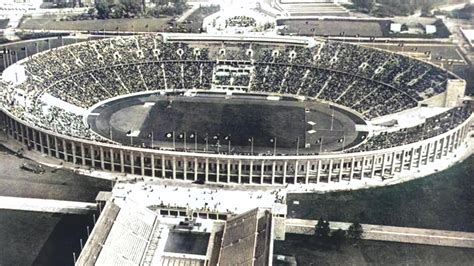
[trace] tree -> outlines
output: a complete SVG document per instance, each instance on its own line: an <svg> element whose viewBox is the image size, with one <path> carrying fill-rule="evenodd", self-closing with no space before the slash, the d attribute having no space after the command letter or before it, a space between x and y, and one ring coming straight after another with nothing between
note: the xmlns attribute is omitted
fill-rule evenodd
<svg viewBox="0 0 474 266"><path fill-rule="evenodd" d="M369 12L371 12L375 5L375 0L352 0L353 4L358 8L365 9Z"/></svg>
<svg viewBox="0 0 474 266"><path fill-rule="evenodd" d="M349 226L347 234L348 238L356 240L360 239L363 233L364 232L362 227L360 223L359 222L355 222Z"/></svg>
<svg viewBox="0 0 474 266"><path fill-rule="evenodd" d="M424 17L428 17L432 16L432 14L431 10L433 9L433 5L429 3L424 4L421 8L421 16Z"/></svg>
<svg viewBox="0 0 474 266"><path fill-rule="evenodd" d="M105 3L104 2L100 2L95 5L95 9L97 10L97 14L99 18L103 19L107 19L109 16L111 12L111 10L109 6Z"/></svg>
<svg viewBox="0 0 474 266"><path fill-rule="evenodd" d="M126 13L125 16L128 17L132 16L137 15L141 12L141 9L140 2L136 0L120 0L119 4L123 7L124 12Z"/></svg>
<svg viewBox="0 0 474 266"><path fill-rule="evenodd" d="M329 236L330 231L329 222L325 220L322 218L320 218L317 223L315 229L315 235L318 240L323 240L328 238Z"/></svg>

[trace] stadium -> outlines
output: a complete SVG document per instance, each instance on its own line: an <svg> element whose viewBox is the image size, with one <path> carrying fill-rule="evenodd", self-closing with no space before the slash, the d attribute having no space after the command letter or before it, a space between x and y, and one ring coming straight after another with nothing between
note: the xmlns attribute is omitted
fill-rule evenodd
<svg viewBox="0 0 474 266"><path fill-rule="evenodd" d="M400 180L405 176L420 173L420 169L437 165L447 158L464 151L473 116L470 103L464 101L465 82L452 73L429 63L399 54L342 42L298 37L231 36L180 34L147 34L103 39L68 45L33 55L7 68L3 74L0 116L8 134L27 148L64 161L65 165L115 173L200 183L223 184L283 185L293 184L310 185L362 182L366 180Z"/></svg>

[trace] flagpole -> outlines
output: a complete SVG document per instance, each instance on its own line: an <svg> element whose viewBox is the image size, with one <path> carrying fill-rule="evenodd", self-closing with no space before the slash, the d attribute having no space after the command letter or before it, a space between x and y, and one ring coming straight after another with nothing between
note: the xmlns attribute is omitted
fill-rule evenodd
<svg viewBox="0 0 474 266"><path fill-rule="evenodd" d="M195 137L194 135L195 141L195 150L197 150L197 139L198 135L196 131L195 133Z"/></svg>
<svg viewBox="0 0 474 266"><path fill-rule="evenodd" d="M176 147L175 142L175 131L172 131L173 139L173 149L177 148Z"/></svg>
<svg viewBox="0 0 474 266"><path fill-rule="evenodd" d="M184 149L186 152L186 132L184 132Z"/></svg>
<svg viewBox="0 0 474 266"><path fill-rule="evenodd" d="M152 130L151 135L151 148L154 149L154 134Z"/></svg>
<svg viewBox="0 0 474 266"><path fill-rule="evenodd" d="M297 144L296 151L296 155L299 155L299 137L297 137Z"/></svg>
<svg viewBox="0 0 474 266"><path fill-rule="evenodd" d="M208 150L208 134L206 133L205 142L206 140L205 148L206 153Z"/></svg>
<svg viewBox="0 0 474 266"><path fill-rule="evenodd" d="M254 139L255 138L251 137L251 152L252 156L254 152Z"/></svg>
<svg viewBox="0 0 474 266"><path fill-rule="evenodd" d="M275 136L274 141L274 150L273 154L275 157L276 153L276 147L277 139Z"/></svg>
<svg viewBox="0 0 474 266"><path fill-rule="evenodd" d="M320 145L319 154L321 154L322 150L323 141L323 137L321 137Z"/></svg>

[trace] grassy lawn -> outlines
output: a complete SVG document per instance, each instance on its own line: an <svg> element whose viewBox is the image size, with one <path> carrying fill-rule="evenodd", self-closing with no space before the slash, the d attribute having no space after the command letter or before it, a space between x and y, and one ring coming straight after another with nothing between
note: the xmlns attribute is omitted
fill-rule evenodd
<svg viewBox="0 0 474 266"><path fill-rule="evenodd" d="M274 254L288 255L296 258L298 265L471 265L474 258L474 252L470 249L422 245L375 241L361 241L354 245L345 243L339 251L335 250L324 250L315 245L311 240L311 236L287 234L285 241L275 241L274 246Z"/></svg>
<svg viewBox="0 0 474 266"><path fill-rule="evenodd" d="M155 31L163 31L167 26L167 24L173 17L168 17L156 18L121 19L94 20L72 21L56 21L56 17L31 18L25 19L23 23L20 26L21 29L48 30L72 30L95 31L104 29L107 31L115 31L118 26L120 31L135 31L146 32L147 30L146 25L149 25L148 31L152 32Z"/></svg>
<svg viewBox="0 0 474 266"><path fill-rule="evenodd" d="M216 7L203 7L199 8L190 15L186 20L190 22L191 23L184 24L186 23L181 23L177 26L188 30L188 32L197 33L199 33L201 29L204 18L214 13L219 11L219 7L215 6Z"/></svg>
<svg viewBox="0 0 474 266"><path fill-rule="evenodd" d="M0 195L4 196L55 199L62 200L95 202L95 198L99 191L111 191L111 181L76 174L69 170L61 169L57 170L44 166L45 174L37 174L19 169L22 163L31 161L27 159L21 159L9 153L3 152L4 148L0 148L1 151L0 156Z"/></svg>
<svg viewBox="0 0 474 266"><path fill-rule="evenodd" d="M288 215L295 218L314 219L321 217L334 221L353 221L357 219L364 223L389 225L463 231L474 231L474 175L474 155L462 162L462 163L442 172L420 179L392 186L364 190L318 194L288 194ZM294 201L299 201L299 204L294 204Z"/></svg>
<svg viewBox="0 0 474 266"><path fill-rule="evenodd" d="M0 265L16 265L20 266L32 265L47 239L61 218L57 215L51 213L31 212L11 210L0 210Z"/></svg>

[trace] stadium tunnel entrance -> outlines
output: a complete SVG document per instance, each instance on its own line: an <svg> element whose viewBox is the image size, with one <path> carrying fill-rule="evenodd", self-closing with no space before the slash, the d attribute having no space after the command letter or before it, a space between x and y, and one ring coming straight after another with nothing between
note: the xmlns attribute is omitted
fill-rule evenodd
<svg viewBox="0 0 474 266"><path fill-rule="evenodd" d="M317 154L348 149L358 145L365 140L369 132L366 123L359 115L339 107L318 101L288 96L273 96L268 94L211 92L168 92L160 91L125 96L100 103L91 109L87 121L92 131L104 138L126 145L137 146L156 149L201 152L219 153L283 155L298 154Z"/></svg>

